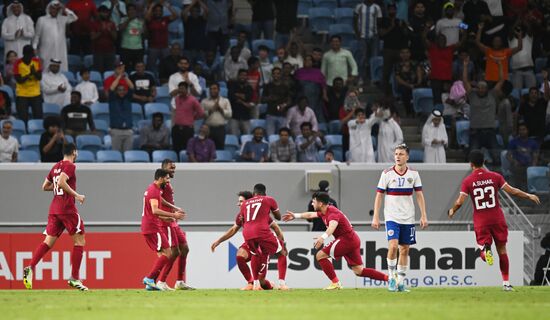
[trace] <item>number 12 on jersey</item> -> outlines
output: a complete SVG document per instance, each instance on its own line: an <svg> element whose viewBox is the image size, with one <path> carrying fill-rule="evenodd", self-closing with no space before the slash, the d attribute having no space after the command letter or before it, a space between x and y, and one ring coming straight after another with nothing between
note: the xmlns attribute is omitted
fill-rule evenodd
<svg viewBox="0 0 550 320"><path fill-rule="evenodd" d="M256 217L261 206L261 203L251 203L253 204L248 204L246 207L247 212L246 215L246 221L251 221L255 220ZM251 206L254 211L252 215L252 217L250 217L251 210Z"/></svg>
<svg viewBox="0 0 550 320"><path fill-rule="evenodd" d="M59 183L60 176L54 176L53 179L53 187L54 195L63 195L64 193L62 188L60 188Z"/></svg>

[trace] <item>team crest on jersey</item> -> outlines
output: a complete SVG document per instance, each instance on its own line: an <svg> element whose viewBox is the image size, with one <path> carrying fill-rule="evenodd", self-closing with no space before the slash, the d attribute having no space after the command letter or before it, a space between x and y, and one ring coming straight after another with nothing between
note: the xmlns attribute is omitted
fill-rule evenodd
<svg viewBox="0 0 550 320"><path fill-rule="evenodd" d="M390 235L390 237L394 235L394 230L388 230L387 233L389 237Z"/></svg>
<svg viewBox="0 0 550 320"><path fill-rule="evenodd" d="M407 179L408 183L412 183L413 182L413 178L410 177Z"/></svg>

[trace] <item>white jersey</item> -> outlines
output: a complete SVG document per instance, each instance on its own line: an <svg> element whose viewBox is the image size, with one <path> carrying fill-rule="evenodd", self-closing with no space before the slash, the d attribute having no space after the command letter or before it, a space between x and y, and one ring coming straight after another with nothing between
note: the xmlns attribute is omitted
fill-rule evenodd
<svg viewBox="0 0 550 320"><path fill-rule="evenodd" d="M413 191L422 191L422 186L421 179L417 171L408 167L404 174L398 174L394 167L390 167L382 172L377 188L377 192L386 194L384 201L384 215L385 221L392 221L401 224L415 224L415 208L413 200Z"/></svg>

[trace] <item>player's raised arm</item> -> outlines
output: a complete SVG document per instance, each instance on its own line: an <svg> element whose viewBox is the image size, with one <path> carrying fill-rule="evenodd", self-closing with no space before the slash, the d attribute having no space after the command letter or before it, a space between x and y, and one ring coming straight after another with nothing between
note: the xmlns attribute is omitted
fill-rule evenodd
<svg viewBox="0 0 550 320"><path fill-rule="evenodd" d="M282 217L282 220L286 222L291 221L297 219L310 219L317 218L318 216L317 212L313 212L295 213L287 210L286 214Z"/></svg>
<svg viewBox="0 0 550 320"><path fill-rule="evenodd" d="M538 205L540 205L540 200L538 196L533 194L527 193L517 188L510 186L507 182L502 188L505 192L513 196L516 196L521 198L530 200Z"/></svg>
<svg viewBox="0 0 550 320"><path fill-rule="evenodd" d="M74 190L68 185L67 181L69 177L63 172L61 172L59 176L58 182L58 186L65 192L76 199L80 204L84 204L85 196L78 193Z"/></svg>
<svg viewBox="0 0 550 320"><path fill-rule="evenodd" d="M417 202L421 212L421 216L420 223L422 229L424 229L428 227L427 215L425 201L424 195L422 190L417 190L419 191L416 191Z"/></svg>
<svg viewBox="0 0 550 320"><path fill-rule="evenodd" d="M451 209L449 209L448 214L449 218L453 218L453 217L457 211L458 211L465 201L467 197L467 196L465 193L461 192L455 203Z"/></svg>
<svg viewBox="0 0 550 320"><path fill-rule="evenodd" d="M43 191L52 191L53 189L53 183L49 180L46 178L43 183L42 188Z"/></svg>
<svg viewBox="0 0 550 320"><path fill-rule="evenodd" d="M227 230L221 237L211 244L211 251L214 252L216 247L223 242L229 239L235 235L241 227L236 224L235 224Z"/></svg>
<svg viewBox="0 0 550 320"><path fill-rule="evenodd" d="M319 249L323 247L324 241L325 240L332 235L338 226L338 222L334 220L332 220L331 222L330 220L327 230L321 236L316 238L315 246L315 249Z"/></svg>
<svg viewBox="0 0 550 320"><path fill-rule="evenodd" d="M185 214L181 212L171 212L165 211L159 208L159 204L158 199L150 199L150 203L152 211L153 214L160 217L160 218L164 217L171 218L178 220L184 219L185 215Z"/></svg>

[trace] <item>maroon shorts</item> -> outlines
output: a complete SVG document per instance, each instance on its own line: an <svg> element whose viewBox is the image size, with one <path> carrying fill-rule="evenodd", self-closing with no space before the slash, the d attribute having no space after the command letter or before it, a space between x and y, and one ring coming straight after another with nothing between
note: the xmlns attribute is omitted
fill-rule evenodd
<svg viewBox="0 0 550 320"><path fill-rule="evenodd" d="M478 226L474 226L477 244L481 246L488 245L492 245L494 239L496 245L503 245L507 243L508 232L508 228L506 223L487 225Z"/></svg>
<svg viewBox="0 0 550 320"><path fill-rule="evenodd" d="M178 226L172 227L174 226L163 226L159 228L166 238L170 247L175 247L179 245L180 244L186 244L187 242L185 233Z"/></svg>
<svg viewBox="0 0 550 320"><path fill-rule="evenodd" d="M71 236L77 233L84 234L84 223L77 212L73 214L52 214L48 215L48 222L46 227L45 234L51 236L59 237L63 232L66 229Z"/></svg>
<svg viewBox="0 0 550 320"><path fill-rule="evenodd" d="M347 235L339 237L333 241L325 245L325 247L321 250L326 254L335 259L342 257L344 257L347 262L349 266L353 266L362 265L363 263L360 250L360 239L355 232L352 232Z"/></svg>
<svg viewBox="0 0 550 320"><path fill-rule="evenodd" d="M275 235L271 234L271 235L264 238L259 238L248 240L245 244L249 247L250 253L255 255L257 254L262 255L272 255L278 253L282 250L283 246L280 241Z"/></svg>
<svg viewBox="0 0 550 320"><path fill-rule="evenodd" d="M247 242L245 242L238 248L241 249L242 249L247 252L248 259L246 260L249 261L251 257L251 254L252 256L251 250ZM284 247L284 244L280 239L276 238L276 239L281 246L282 247Z"/></svg>
<svg viewBox="0 0 550 320"><path fill-rule="evenodd" d="M163 249L170 248L170 246L168 240L166 236L163 232L156 232L158 233L143 234L144 237L147 244L152 250L156 252L160 252Z"/></svg>

